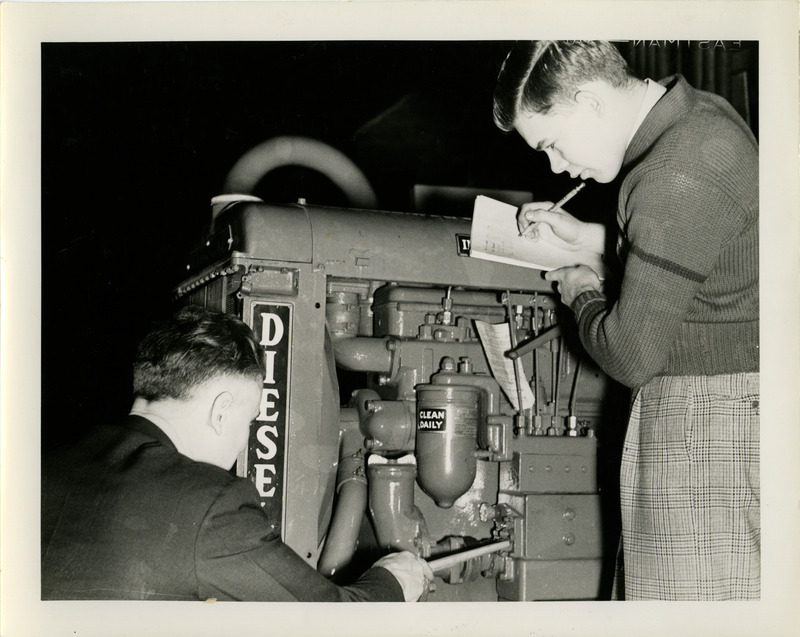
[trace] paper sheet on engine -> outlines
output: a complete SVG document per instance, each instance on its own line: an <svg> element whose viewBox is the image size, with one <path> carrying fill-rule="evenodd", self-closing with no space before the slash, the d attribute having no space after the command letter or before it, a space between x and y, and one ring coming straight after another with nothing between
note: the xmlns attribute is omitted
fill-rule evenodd
<svg viewBox="0 0 800 637"><path fill-rule="evenodd" d="M505 356L505 352L512 349L508 323L492 324L475 319L475 325L493 376L514 408L519 411L518 391L515 376L515 362ZM534 407L534 395L523 373L521 360L516 361L519 367L523 411Z"/></svg>

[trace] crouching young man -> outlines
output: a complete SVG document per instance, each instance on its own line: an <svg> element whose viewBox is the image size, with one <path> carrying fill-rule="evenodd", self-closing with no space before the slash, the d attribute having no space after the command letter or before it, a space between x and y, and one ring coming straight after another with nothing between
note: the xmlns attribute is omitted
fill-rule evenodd
<svg viewBox="0 0 800 637"><path fill-rule="evenodd" d="M42 460L42 599L125 599L283 601L416 601L433 575L425 561L408 552L390 554L380 559L350 586L334 585L295 554L271 528L252 483L229 472L239 454L247 444L249 428L259 409L263 371L259 345L251 329L234 316L188 307L141 339L134 364L134 404L125 423L98 427L83 441Z"/></svg>

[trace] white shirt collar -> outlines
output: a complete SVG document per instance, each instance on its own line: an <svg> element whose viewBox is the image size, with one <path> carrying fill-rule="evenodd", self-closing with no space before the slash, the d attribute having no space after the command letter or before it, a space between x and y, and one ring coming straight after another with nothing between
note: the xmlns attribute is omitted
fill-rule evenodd
<svg viewBox="0 0 800 637"><path fill-rule="evenodd" d="M657 82L646 79L647 89L633 128L630 136L626 145L628 145L650 111L666 91L666 88Z"/></svg>
<svg viewBox="0 0 800 637"><path fill-rule="evenodd" d="M139 411L132 409L128 415L137 416L146 419L150 421L157 426L166 433L170 428L169 423L163 418L150 412Z"/></svg>

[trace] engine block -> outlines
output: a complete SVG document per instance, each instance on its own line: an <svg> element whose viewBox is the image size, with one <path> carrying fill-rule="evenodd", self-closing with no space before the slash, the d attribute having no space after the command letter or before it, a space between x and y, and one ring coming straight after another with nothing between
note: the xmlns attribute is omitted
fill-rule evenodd
<svg viewBox="0 0 800 637"><path fill-rule="evenodd" d="M609 381L589 360L570 331L571 325L540 271L469 258L469 220L403 213L246 202L234 205L216 217L207 241L186 261L187 277L174 291L180 302L208 306L240 316L257 334L264 349L266 371L260 412L246 453L237 461L237 473L253 480L270 519L288 545L327 576L342 581L384 552L408 549L431 561L487 545L487 552L436 570L437 580L428 600L457 601L597 599L604 565L602 510L597 475L598 440L605 427ZM538 343L515 363L516 383L524 383L534 396L533 407L515 408L515 396L494 377L477 324L504 325L513 343Z"/></svg>

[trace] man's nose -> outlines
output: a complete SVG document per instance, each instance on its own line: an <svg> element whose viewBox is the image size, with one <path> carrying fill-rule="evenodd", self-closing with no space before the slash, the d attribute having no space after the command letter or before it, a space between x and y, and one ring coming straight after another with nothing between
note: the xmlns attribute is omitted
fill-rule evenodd
<svg viewBox="0 0 800 637"><path fill-rule="evenodd" d="M563 172L568 168L569 164L558 154L551 151L547 153L551 167L551 171L554 173L559 174Z"/></svg>

